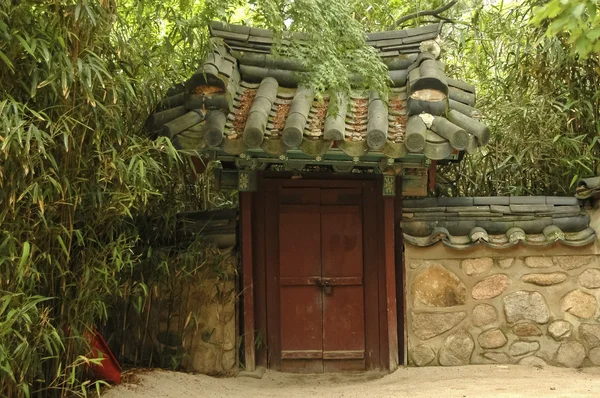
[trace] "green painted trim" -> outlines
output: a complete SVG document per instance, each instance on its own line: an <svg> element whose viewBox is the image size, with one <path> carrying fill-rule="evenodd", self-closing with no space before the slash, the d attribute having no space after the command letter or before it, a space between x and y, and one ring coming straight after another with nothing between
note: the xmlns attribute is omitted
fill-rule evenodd
<svg viewBox="0 0 600 398"><path fill-rule="evenodd" d="M312 165L332 165L363 166L373 167L379 165L382 159L388 159L382 152L371 152L356 159L349 156L336 147L328 151L324 156L315 158L307 155L299 150L288 150L284 156L276 157L267 154L261 149L249 149L244 153L245 157L255 159L262 163L279 164L283 164L290 160L300 160L304 163ZM413 167L426 167L429 159L423 154L408 154L401 158L395 159L393 164L414 165ZM239 156L227 154L218 148L210 151L212 159L230 162L234 162ZM454 160L458 159L458 155L451 155L445 160Z"/></svg>

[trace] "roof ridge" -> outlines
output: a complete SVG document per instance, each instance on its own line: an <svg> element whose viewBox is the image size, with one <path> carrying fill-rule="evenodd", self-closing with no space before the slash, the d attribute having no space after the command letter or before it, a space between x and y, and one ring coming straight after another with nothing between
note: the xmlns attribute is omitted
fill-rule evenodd
<svg viewBox="0 0 600 398"><path fill-rule="evenodd" d="M365 32L366 44L376 48L384 58L392 57L401 53L417 53L422 42L436 39L441 32L443 22L425 25L418 27L399 30L389 30L377 32ZM262 53L270 53L270 47L275 41L274 31L266 29L237 24L231 24L218 21L210 21L209 26L211 38L219 38L231 42L230 46L235 50L244 50ZM304 32L282 31L284 45L287 40L293 39L306 42L310 37Z"/></svg>
<svg viewBox="0 0 600 398"><path fill-rule="evenodd" d="M369 32L365 32L368 41L373 41L391 39L410 37L434 33L440 34L444 21L420 26L415 28L395 29L388 29L380 31ZM242 24L233 24L214 20L209 22L209 28L212 34L213 30L222 31L227 31L244 35L249 35L261 37L274 37L274 31L270 29L254 27ZM288 34L293 36L297 35L301 38L308 38L304 32L292 31L281 31L285 34Z"/></svg>

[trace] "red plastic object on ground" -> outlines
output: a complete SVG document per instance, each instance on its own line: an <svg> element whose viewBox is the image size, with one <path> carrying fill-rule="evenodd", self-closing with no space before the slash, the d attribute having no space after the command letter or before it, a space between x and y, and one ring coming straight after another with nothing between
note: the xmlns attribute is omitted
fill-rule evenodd
<svg viewBox="0 0 600 398"><path fill-rule="evenodd" d="M97 377L107 382L114 384L121 384L121 369L120 365L108 346L106 342L96 329L92 329L91 333L87 333L86 338L90 345L92 351L90 355L91 359L103 358L100 364L92 364L90 365Z"/></svg>

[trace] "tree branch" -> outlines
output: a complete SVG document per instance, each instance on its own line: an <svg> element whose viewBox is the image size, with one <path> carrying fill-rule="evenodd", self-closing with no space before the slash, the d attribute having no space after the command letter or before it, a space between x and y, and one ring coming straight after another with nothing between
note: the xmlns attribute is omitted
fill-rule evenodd
<svg viewBox="0 0 600 398"><path fill-rule="evenodd" d="M453 0L447 4L433 10L418 11L414 13L406 15L396 20L392 27L393 30L405 22L409 21L409 20L424 16L433 16L440 19L447 19L438 15L445 11L446 11L452 7L456 4L458 0Z"/></svg>

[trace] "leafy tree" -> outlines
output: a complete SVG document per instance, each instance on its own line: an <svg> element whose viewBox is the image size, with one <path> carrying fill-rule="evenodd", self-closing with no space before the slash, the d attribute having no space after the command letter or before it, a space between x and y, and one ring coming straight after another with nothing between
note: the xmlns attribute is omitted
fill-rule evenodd
<svg viewBox="0 0 600 398"><path fill-rule="evenodd" d="M187 168L168 140L151 141L139 133L141 124L171 81L187 73L184 62L171 65L169 56L193 44L196 37L185 34L186 24L174 24L166 30L170 35L139 35L143 30L158 29L158 24L131 25L127 7L119 14L113 2L51 2L23 1L0 3L0 88L2 92L0 103L0 286L2 301L0 309L0 356L0 393L6 396L65 395L69 389L85 393L86 344L82 337L88 328L104 322L111 299L119 295L122 279L135 267L143 263L143 242L134 221L139 214L158 214L160 208L183 207L174 198L183 193L182 177ZM172 44L184 36L187 41L177 47ZM139 6L135 18L141 18L145 10Z"/></svg>
<svg viewBox="0 0 600 398"><path fill-rule="evenodd" d="M560 38L545 36L545 28L532 24L534 1L490 4L475 1L458 16L456 24L448 27L445 49L450 72L476 84L478 92L478 104L486 123L492 128L492 140L488 146L478 153L466 156L461 163L441 167L439 177L439 193L453 195L573 195L573 184L581 177L593 175L598 164L598 116L599 84L597 73L598 58L595 53L585 60L572 53L573 45Z"/></svg>
<svg viewBox="0 0 600 398"><path fill-rule="evenodd" d="M547 24L546 33L550 38L564 32L568 34L568 43L573 45L573 50L580 56L584 58L588 56L592 53L598 53L600 49L600 16L598 12L599 2L596 0L577 0L573 1L553 0L534 9L534 16L532 23L539 25L543 22Z"/></svg>

